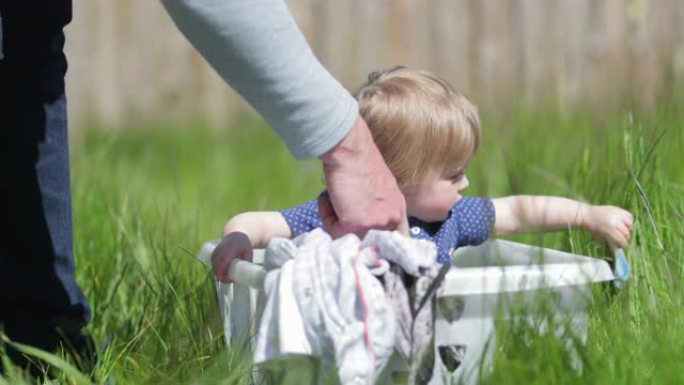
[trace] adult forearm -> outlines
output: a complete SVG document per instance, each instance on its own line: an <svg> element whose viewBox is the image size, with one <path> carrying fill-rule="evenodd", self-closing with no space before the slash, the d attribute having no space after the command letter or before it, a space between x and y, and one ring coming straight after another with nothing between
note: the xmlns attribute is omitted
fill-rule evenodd
<svg viewBox="0 0 684 385"><path fill-rule="evenodd" d="M161 0L178 27L222 77L262 115L284 141L294 156L298 158L310 158L320 156L341 141L351 128L358 113L358 105L345 88L330 75L315 57L284 2L280 0Z"/></svg>

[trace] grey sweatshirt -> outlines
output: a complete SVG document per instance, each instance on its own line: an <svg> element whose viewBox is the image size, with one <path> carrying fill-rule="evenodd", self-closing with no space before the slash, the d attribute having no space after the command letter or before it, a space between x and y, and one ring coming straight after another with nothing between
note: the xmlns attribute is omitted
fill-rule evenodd
<svg viewBox="0 0 684 385"><path fill-rule="evenodd" d="M178 27L220 75L245 99L257 110L282 139L296 158L311 158L321 155L342 140L350 130L358 113L358 105L349 93L320 63L314 55L283 0L161 0Z"/></svg>

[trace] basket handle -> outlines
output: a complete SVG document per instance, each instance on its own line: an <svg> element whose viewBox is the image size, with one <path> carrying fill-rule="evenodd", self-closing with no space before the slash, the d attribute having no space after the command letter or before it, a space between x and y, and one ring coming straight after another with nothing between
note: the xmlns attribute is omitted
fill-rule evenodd
<svg viewBox="0 0 684 385"><path fill-rule="evenodd" d="M264 282L266 274L262 266L240 259L236 259L231 264L229 277L233 282L251 287L257 289L263 289ZM211 268L211 256L214 250L220 241L221 240L212 240L205 243L200 250L197 257L200 261L204 263L207 267Z"/></svg>
<svg viewBox="0 0 684 385"><path fill-rule="evenodd" d="M264 288L264 284L266 273L262 266L240 259L236 259L231 262L231 267L229 271L229 277L233 282L251 287L252 288L260 290Z"/></svg>

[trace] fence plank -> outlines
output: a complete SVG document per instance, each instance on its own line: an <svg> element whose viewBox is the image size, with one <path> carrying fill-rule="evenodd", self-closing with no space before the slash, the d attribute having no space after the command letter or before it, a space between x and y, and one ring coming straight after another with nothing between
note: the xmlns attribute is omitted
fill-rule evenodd
<svg viewBox="0 0 684 385"><path fill-rule="evenodd" d="M652 105L661 90L684 78L684 3L680 0L434 0L288 0L291 9L315 52L327 68L350 89L357 87L371 70L402 64L417 68L431 69L448 79L479 103L492 103L502 107L520 102L572 104L587 97L596 102L610 102L624 95L631 95L647 105ZM86 116L94 116L113 126L131 117L178 119L203 118L222 126L236 111L244 110L244 104L197 54L172 24L159 2L131 0L107 1L74 0L74 22L67 29L67 52L71 66L67 77L71 120L76 123Z"/></svg>
<svg viewBox="0 0 684 385"><path fill-rule="evenodd" d="M468 93L472 90L471 79L471 61L469 57L471 49L471 22L468 12L469 2L465 0L436 0L432 10L434 23L433 32L433 53L435 57L435 71L449 80L462 92Z"/></svg>

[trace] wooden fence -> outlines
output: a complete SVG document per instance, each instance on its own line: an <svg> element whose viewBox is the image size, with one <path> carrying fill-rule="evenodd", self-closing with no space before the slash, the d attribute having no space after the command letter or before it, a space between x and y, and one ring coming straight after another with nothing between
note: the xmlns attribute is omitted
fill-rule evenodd
<svg viewBox="0 0 684 385"><path fill-rule="evenodd" d="M521 103L549 103L571 105L577 101L610 102L623 95L632 95L645 104L652 104L662 89L684 78L684 0L288 0L289 5L317 55L327 68L351 90L360 84L370 70L402 64L410 67L430 69L445 77L479 104L504 107ZM67 30L67 52L70 62L68 85L71 119L77 126L91 117L113 126L132 118L173 120L202 119L221 124L246 106L198 55L175 27L157 0L74 0L74 20Z"/></svg>

